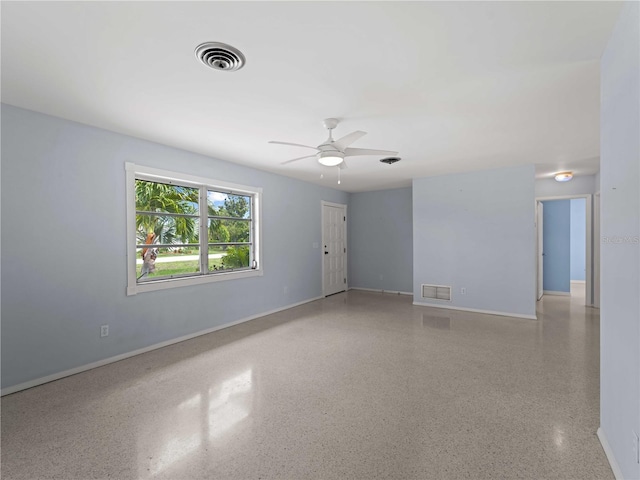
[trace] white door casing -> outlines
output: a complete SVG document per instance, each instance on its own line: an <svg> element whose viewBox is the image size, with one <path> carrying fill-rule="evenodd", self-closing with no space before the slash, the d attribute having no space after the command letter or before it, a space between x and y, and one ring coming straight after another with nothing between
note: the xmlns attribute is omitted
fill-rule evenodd
<svg viewBox="0 0 640 480"><path fill-rule="evenodd" d="M346 281L347 275L347 255L346 248L347 244L346 227L347 205L337 204L322 201L322 230L323 280L323 295L326 296L347 290L347 285Z"/></svg>
<svg viewBox="0 0 640 480"><path fill-rule="evenodd" d="M600 192L597 192L594 197L594 223L593 227L594 233L593 237L594 242L593 247L594 251L593 284L594 297L593 302L594 307L600 308L600 229Z"/></svg>
<svg viewBox="0 0 640 480"><path fill-rule="evenodd" d="M585 250L586 276L586 285L585 305L589 306L593 306L594 287L593 283L594 277L594 266L593 243L594 239L593 204L593 194L577 194L575 195L556 196L544 197L537 197L536 202L559 200L581 198L585 198L586 218L586 246ZM536 296L539 294L536 290Z"/></svg>
<svg viewBox="0 0 640 480"><path fill-rule="evenodd" d="M543 295L543 207L543 203L537 200L536 204L537 208L536 211L537 217L536 221L537 233L537 300L541 299Z"/></svg>

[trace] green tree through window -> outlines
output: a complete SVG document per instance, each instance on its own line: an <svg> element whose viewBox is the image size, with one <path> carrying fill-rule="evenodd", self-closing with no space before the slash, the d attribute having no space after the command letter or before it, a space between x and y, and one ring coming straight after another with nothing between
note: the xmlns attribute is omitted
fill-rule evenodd
<svg viewBox="0 0 640 480"><path fill-rule="evenodd" d="M215 271L250 267L251 219L251 198L247 196L228 194L220 192L208 191L209 239L211 255L220 257L219 263L214 259L210 259L209 268ZM243 243L248 245L238 245Z"/></svg>
<svg viewBox="0 0 640 480"><path fill-rule="evenodd" d="M256 213L260 211L261 189L214 180L187 174L181 174L150 167L126 163L128 256L129 261L127 295L133 295L142 292L263 275L259 264L260 251L259 247L260 231Z"/></svg>
<svg viewBox="0 0 640 480"><path fill-rule="evenodd" d="M136 233L139 259L138 281L147 281L154 278L200 273L200 241L199 237L200 207L200 188L136 179ZM249 268L251 263L251 197L215 191L207 190L207 247L202 251L208 251L206 259L207 271L214 272Z"/></svg>

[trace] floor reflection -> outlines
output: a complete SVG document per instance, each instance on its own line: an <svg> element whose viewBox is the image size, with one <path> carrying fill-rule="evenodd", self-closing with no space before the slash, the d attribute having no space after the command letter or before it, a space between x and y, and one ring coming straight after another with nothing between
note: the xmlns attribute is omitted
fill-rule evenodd
<svg viewBox="0 0 640 480"><path fill-rule="evenodd" d="M202 396L199 392L178 404L175 410L166 415L152 418L151 433L139 438L139 452L154 452L154 454L141 461L140 466L147 465L146 474L147 478L152 477L164 471L196 450L202 443L202 437L199 425L200 417L200 409L202 402Z"/></svg>
<svg viewBox="0 0 640 480"><path fill-rule="evenodd" d="M152 464L152 468L150 470L150 474L154 476L163 471L175 463L188 455L194 451L200 446L202 442L200 434L196 433L189 436L179 436L174 438L170 438L164 446L163 449L157 458L157 461Z"/></svg>
<svg viewBox="0 0 640 480"><path fill-rule="evenodd" d="M451 330L451 320L450 316L438 315L431 315L427 313L422 313L422 323L424 327L446 330Z"/></svg>
<svg viewBox="0 0 640 480"><path fill-rule="evenodd" d="M565 445L565 430L559 427L555 427L554 430L554 443L557 449L559 450L563 450Z"/></svg>
<svg viewBox="0 0 640 480"><path fill-rule="evenodd" d="M199 449L208 446L210 442L218 440L250 415L252 409L254 392L253 370L249 368L209 388L203 393L197 393L185 399L165 415L151 418L148 430L138 438L138 452L147 452L144 458L139 458L140 478L152 478L160 474L167 475L180 462Z"/></svg>
<svg viewBox="0 0 640 480"><path fill-rule="evenodd" d="M209 389L209 405L208 414L209 436L212 439L219 437L239 422L248 416L251 405L251 393L253 385L252 378L252 370L248 369L240 374L226 381L219 387L213 387Z"/></svg>

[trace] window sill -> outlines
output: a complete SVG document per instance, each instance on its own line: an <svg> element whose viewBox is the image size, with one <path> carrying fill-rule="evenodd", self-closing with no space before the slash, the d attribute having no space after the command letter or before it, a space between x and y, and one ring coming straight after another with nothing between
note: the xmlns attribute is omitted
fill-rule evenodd
<svg viewBox="0 0 640 480"><path fill-rule="evenodd" d="M234 272L211 274L198 276L151 281L127 287L127 297L141 293L167 289L225 281L261 276L263 275L263 269L250 270Z"/></svg>

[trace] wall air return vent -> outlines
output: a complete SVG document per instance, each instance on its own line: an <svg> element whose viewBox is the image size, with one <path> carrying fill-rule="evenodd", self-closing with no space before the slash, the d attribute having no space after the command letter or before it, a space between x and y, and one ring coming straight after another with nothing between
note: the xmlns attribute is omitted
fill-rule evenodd
<svg viewBox="0 0 640 480"><path fill-rule="evenodd" d="M441 300L451 301L451 286L436 285L422 284L422 298L436 299Z"/></svg>

